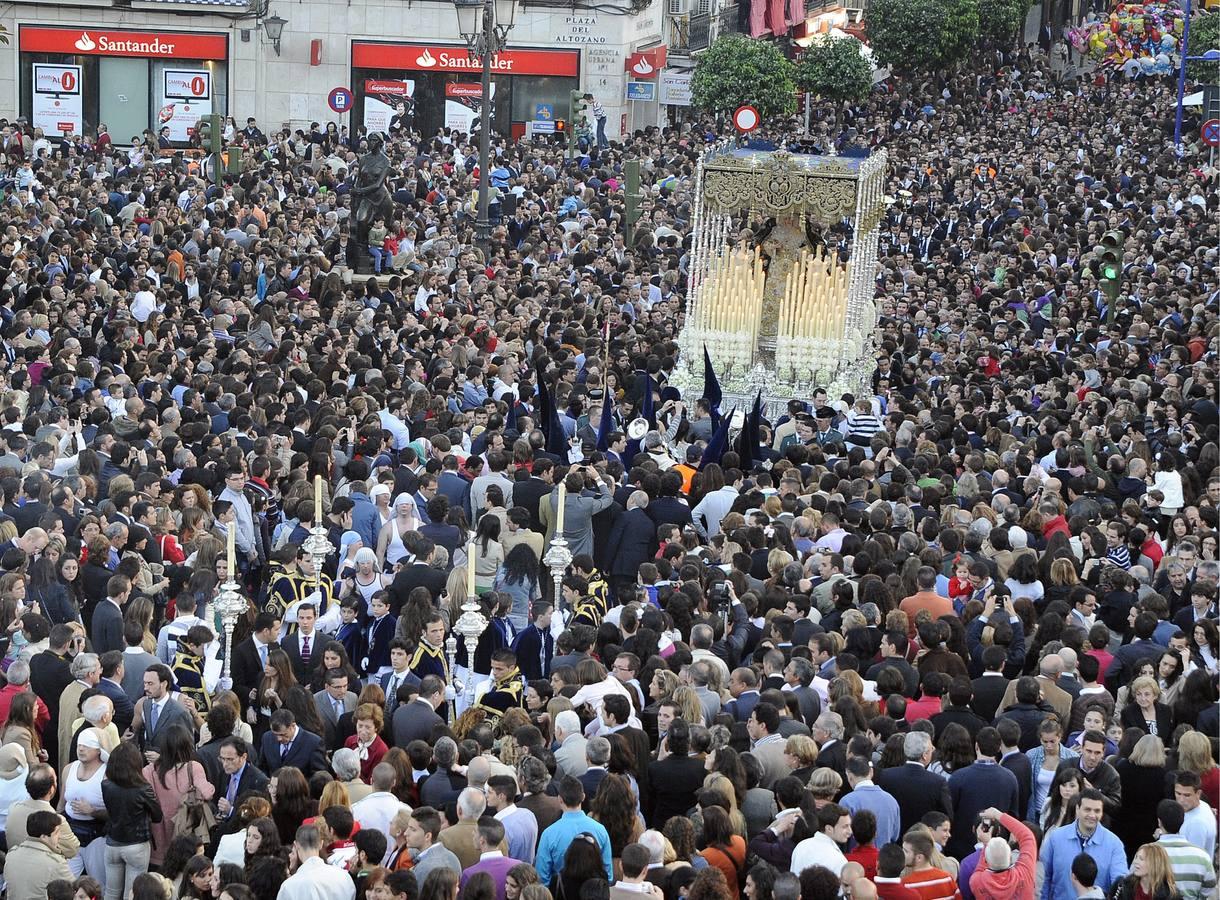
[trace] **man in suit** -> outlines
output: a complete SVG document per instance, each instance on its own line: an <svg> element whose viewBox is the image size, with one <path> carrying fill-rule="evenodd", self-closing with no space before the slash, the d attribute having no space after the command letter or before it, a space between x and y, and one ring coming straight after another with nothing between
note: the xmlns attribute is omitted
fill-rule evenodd
<svg viewBox="0 0 1220 900"><path fill-rule="evenodd" d="M843 740L845 731L842 717L837 713L827 710L820 714L811 727L812 736L818 745L817 767L826 767L838 772L846 785L846 770L847 746Z"/></svg>
<svg viewBox="0 0 1220 900"><path fill-rule="evenodd" d="M131 582L124 576L116 575L111 577L107 583L106 598L96 605L92 618L92 637L94 650L99 654L112 650L120 651L124 648L123 631L123 607L131 593Z"/></svg>
<svg viewBox="0 0 1220 900"><path fill-rule="evenodd" d="M295 632L285 637L280 646L288 656L298 682L307 685L312 680L314 672L321 663L322 655L320 643L326 640L317 629L317 608L302 602L297 609L297 628Z"/></svg>
<svg viewBox="0 0 1220 900"><path fill-rule="evenodd" d="M907 634L900 631L889 631L882 636L880 647L881 660L867 670L866 676L868 680L875 681L882 668L893 667L903 675L905 685L904 696L911 698L915 696L919 683L919 673L906 658L909 640Z"/></svg>
<svg viewBox="0 0 1220 900"><path fill-rule="evenodd" d="M555 650L555 641L550 629L553 610L551 604L538 600L532 607L533 620L517 637L515 646L520 670L527 682L549 677Z"/></svg>
<svg viewBox="0 0 1220 900"><path fill-rule="evenodd" d="M585 791L585 801L586 811L602 782L608 773L607 768L610 756L611 749L609 741L603 737L597 736L587 740L585 750L587 767L585 772L578 777Z"/></svg>
<svg viewBox="0 0 1220 900"><path fill-rule="evenodd" d="M339 719L346 713L354 712L357 705L357 695L349 690L348 677L347 673L341 669L333 669L326 672L324 689L313 694L315 706L324 726L323 737L327 750L332 752L340 747L338 728Z"/></svg>
<svg viewBox="0 0 1220 900"><path fill-rule="evenodd" d="M547 793L551 778L549 771L544 763L535 756L526 756L520 764L521 790L522 795L516 804L518 808L528 810L534 814L540 835L560 818L563 813L562 805L558 798Z"/></svg>
<svg viewBox="0 0 1220 900"><path fill-rule="evenodd" d="M554 752L557 768L557 776L568 775L578 779L587 769L586 740L582 733L579 717L573 710L565 710L557 715L555 721L555 734L559 747Z"/></svg>
<svg viewBox="0 0 1220 900"><path fill-rule="evenodd" d="M780 720L778 709L770 703L760 702L755 706L746 725L747 731L752 742L751 751L763 767L763 774L758 786L769 790L775 782L791 773L785 758L785 739L779 734Z"/></svg>
<svg viewBox="0 0 1220 900"><path fill-rule="evenodd" d="M471 483L458 472L459 461L455 455L447 453L442 462L442 470L436 478L436 491L447 498L451 506L465 511L469 518L472 514L470 503L471 491Z"/></svg>
<svg viewBox="0 0 1220 900"><path fill-rule="evenodd" d="M59 771L63 771L70 761L69 753L73 731L73 723L80 715L80 706L81 698L85 691L93 689L101 679L102 671L97 654L81 652L70 662L70 670L74 680L65 687L59 698L59 703L56 733L59 765Z"/></svg>
<svg viewBox="0 0 1220 900"><path fill-rule="evenodd" d="M264 793L268 790L269 778L249 760L249 747L244 740L230 735L220 741L219 759L223 772L215 794L218 817L223 820L232 815L237 806L238 800L243 794L251 791Z"/></svg>
<svg viewBox="0 0 1220 900"><path fill-rule="evenodd" d="M760 698L757 675L751 667L740 667L733 670L729 677L728 688L733 699L729 700L725 707L725 711L732 715L737 722L747 722L758 703Z"/></svg>
<svg viewBox="0 0 1220 900"><path fill-rule="evenodd" d="M143 626L137 622L125 622L123 628L125 648L123 652L123 674L121 682L124 691L133 704L137 704L144 697L143 677L146 669L160 661L156 656L143 650Z"/></svg>
<svg viewBox="0 0 1220 900"><path fill-rule="evenodd" d="M1042 699L1051 706L1059 717L1060 723L1067 723L1071 718L1072 696L1057 685L1057 681L1063 670L1063 660L1055 653L1049 653L1039 661L1039 673L1036 679L1040 687ZM1019 678L1009 681L999 707L1001 713L1017 703L1016 688Z"/></svg>
<svg viewBox="0 0 1220 900"><path fill-rule="evenodd" d="M437 568L432 565L437 545L432 541L425 539L418 542L415 561L399 570L387 590L389 594L391 613L396 616L400 614L401 608L414 588L422 586L428 588L435 602L446 589L447 576L446 571ZM410 639L415 640L417 636L412 635Z"/></svg>
<svg viewBox="0 0 1220 900"><path fill-rule="evenodd" d="M261 746L261 758L265 771L271 775L284 766L293 766L301 770L307 779L315 772L329 770L323 749L321 737L305 730L298 725L294 715L289 709L281 708L272 713L269 731L263 735Z"/></svg>
<svg viewBox="0 0 1220 900"><path fill-rule="evenodd" d="M234 647L231 674L234 691L242 702L243 710L248 707L260 683L270 650L277 648L281 621L274 613L261 612L256 615L251 636Z"/></svg>
<svg viewBox="0 0 1220 900"><path fill-rule="evenodd" d="M134 713L134 703L123 688L124 664L124 654L118 650L106 652L100 656L101 674L97 687L101 693L112 701L114 709L114 723L120 734L130 727Z"/></svg>
<svg viewBox="0 0 1220 900"><path fill-rule="evenodd" d="M798 698L802 718L806 724L812 726L821 713L822 705L820 697L812 685L815 672L812 663L803 658L797 657L789 661L784 669L785 689Z"/></svg>
<svg viewBox="0 0 1220 900"><path fill-rule="evenodd" d="M529 479L515 482L513 492L514 505L525 508L529 515L529 528L541 534L544 530L539 511L541 498L549 495L554 486L554 464L549 460L535 460Z"/></svg>
<svg viewBox="0 0 1220 900"><path fill-rule="evenodd" d="M177 700L171 696L173 677L170 668L159 662L148 667L143 676L144 698L137 704L131 730L143 751L159 753L163 751L167 733L173 725L181 725L193 736L195 732L195 720L191 713Z"/></svg>
<svg viewBox="0 0 1220 900"><path fill-rule="evenodd" d="M49 714L48 726L43 730L43 749L47 751L50 759L58 761L58 723L63 693L75 681L71 673L69 649L76 637L73 629L66 624L59 624L52 627L48 641L48 649L33 656L30 661L29 686L36 696L43 699Z"/></svg>
<svg viewBox="0 0 1220 900"><path fill-rule="evenodd" d="M992 645L984 649L982 656L984 673L972 681L973 694L970 705L974 712L987 722L994 722L1008 685L1008 680L1004 677L1003 672L1007 657L1007 652L1003 646Z"/></svg>
<svg viewBox="0 0 1220 900"><path fill-rule="evenodd" d="M998 731L990 726L979 731L975 739L976 761L970 765L954 771L948 780L951 801L955 812L951 837L944 851L958 859L963 859L974 849L974 823L979 812L992 806L1018 818L1024 817L1016 810L1020 799L1020 790L1014 774L997 764L1001 743Z"/></svg>
<svg viewBox="0 0 1220 900"><path fill-rule="evenodd" d="M430 741L434 728L438 725L444 725L445 721L437 712L445 702L445 685L439 677L430 675L421 680L418 695L410 702L399 706L393 713L391 730L394 746L406 747L414 740Z"/></svg>
<svg viewBox="0 0 1220 900"><path fill-rule="evenodd" d="M719 713L721 706L719 694L709 688L709 683L714 676L711 664L702 660L693 663L688 670L691 683L702 707L703 715L703 725L709 727Z"/></svg>
<svg viewBox="0 0 1220 900"><path fill-rule="evenodd" d="M1117 693L1119 687L1129 682L1143 660L1159 658L1166 648L1154 640L1153 636L1159 623L1155 614L1144 611L1136 614L1133 625L1134 640L1116 650L1105 677L1105 687L1113 693ZM1065 717L1060 721L1068 721Z"/></svg>
<svg viewBox="0 0 1220 900"><path fill-rule="evenodd" d="M930 763L934 750L931 737L923 731L907 733L904 742L905 765L888 768L879 773L876 780L878 786L889 793L898 802L901 813L901 831L904 835L912 825L919 823L925 814L935 811L943 813L952 820L953 811L948 782L942 776L929 772L925 767Z"/></svg>

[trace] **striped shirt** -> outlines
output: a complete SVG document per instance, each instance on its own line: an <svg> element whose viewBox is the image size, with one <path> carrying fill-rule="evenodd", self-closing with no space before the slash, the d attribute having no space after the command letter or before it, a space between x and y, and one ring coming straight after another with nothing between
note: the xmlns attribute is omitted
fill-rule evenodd
<svg viewBox="0 0 1220 900"><path fill-rule="evenodd" d="M902 884L918 894L921 900L960 900L961 895L955 879L945 871L934 867L930 867L926 869L910 872L902 876Z"/></svg>
<svg viewBox="0 0 1220 900"><path fill-rule="evenodd" d="M1169 858L1177 887L1183 900L1203 900L1211 895L1217 885L1216 873L1212 862L1207 853L1178 835L1162 835L1157 842L1165 851Z"/></svg>
<svg viewBox="0 0 1220 900"><path fill-rule="evenodd" d="M872 436L884 429L881 421L871 413L852 413L847 420L847 437L868 442Z"/></svg>

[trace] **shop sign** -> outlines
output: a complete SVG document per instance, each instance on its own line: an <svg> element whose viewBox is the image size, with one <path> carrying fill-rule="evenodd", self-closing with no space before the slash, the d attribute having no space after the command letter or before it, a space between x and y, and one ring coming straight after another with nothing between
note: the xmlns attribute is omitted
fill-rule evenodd
<svg viewBox="0 0 1220 900"><path fill-rule="evenodd" d="M470 57L464 48L455 46L384 44L362 43L353 43L352 59L353 67L464 73L478 73L482 71L481 59ZM504 50L492 58L492 72L510 75L548 75L564 77L577 77L580 69L580 52L573 50Z"/></svg>
<svg viewBox="0 0 1220 900"><path fill-rule="evenodd" d="M692 106L692 74L684 73L666 72L659 77L659 101L664 104L678 106Z"/></svg>
<svg viewBox="0 0 1220 900"><path fill-rule="evenodd" d="M224 35L169 32L154 32L64 28L24 27L20 28L19 45L22 51L77 55L193 59L227 59L227 39Z"/></svg>
<svg viewBox="0 0 1220 900"><path fill-rule="evenodd" d="M639 79L644 78L655 78L660 69L665 67L667 60L667 47L660 46L631 54L626 59L624 67L631 77Z"/></svg>
<svg viewBox="0 0 1220 900"><path fill-rule="evenodd" d="M482 88L480 84L462 83L450 83L445 85L445 96L453 98L476 98L481 99L482 95Z"/></svg>
<svg viewBox="0 0 1220 900"><path fill-rule="evenodd" d="M83 112L81 88L81 67L73 65L58 65L36 64L32 67L34 83L32 117L34 126L49 135L59 135L82 134Z"/></svg>
<svg viewBox="0 0 1220 900"><path fill-rule="evenodd" d="M598 19L596 15L572 15L565 17L563 30L555 38L555 43L589 45L603 45L608 43L608 37L599 32Z"/></svg>

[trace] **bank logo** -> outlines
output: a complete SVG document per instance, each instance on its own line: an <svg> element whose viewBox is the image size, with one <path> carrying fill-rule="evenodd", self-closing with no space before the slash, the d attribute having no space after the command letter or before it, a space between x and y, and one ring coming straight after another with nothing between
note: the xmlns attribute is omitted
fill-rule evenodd
<svg viewBox="0 0 1220 900"><path fill-rule="evenodd" d="M86 32L82 32L81 36L75 42L74 46L79 50L83 52L90 52L96 49L96 44Z"/></svg>
<svg viewBox="0 0 1220 900"><path fill-rule="evenodd" d="M631 68L631 71L640 76L647 76L655 73L655 68L646 57L642 56L634 64Z"/></svg>
<svg viewBox="0 0 1220 900"><path fill-rule="evenodd" d="M432 56L428 48L425 48L423 52L416 58L416 64L423 68L429 68L433 67L437 64L437 60Z"/></svg>

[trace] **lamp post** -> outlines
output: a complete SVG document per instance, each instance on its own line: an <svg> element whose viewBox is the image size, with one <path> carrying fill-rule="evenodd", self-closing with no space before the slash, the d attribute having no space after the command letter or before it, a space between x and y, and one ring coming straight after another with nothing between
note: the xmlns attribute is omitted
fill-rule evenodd
<svg viewBox="0 0 1220 900"><path fill-rule="evenodd" d="M490 239L491 226L489 218L491 95L491 70L494 56L506 47L508 34L513 27L518 0L454 0L460 34L466 43L470 57L482 60L479 155L479 187L476 229L477 240L486 252Z"/></svg>

